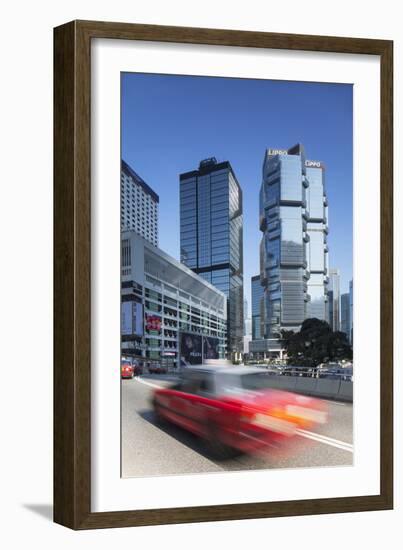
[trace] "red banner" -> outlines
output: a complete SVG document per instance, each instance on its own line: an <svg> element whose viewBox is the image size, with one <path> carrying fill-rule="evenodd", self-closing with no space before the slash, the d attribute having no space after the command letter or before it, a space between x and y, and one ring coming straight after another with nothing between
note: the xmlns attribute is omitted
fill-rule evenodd
<svg viewBox="0 0 403 550"><path fill-rule="evenodd" d="M160 317L156 315L152 315L146 314L146 329L149 331L160 331L162 322L161 317Z"/></svg>

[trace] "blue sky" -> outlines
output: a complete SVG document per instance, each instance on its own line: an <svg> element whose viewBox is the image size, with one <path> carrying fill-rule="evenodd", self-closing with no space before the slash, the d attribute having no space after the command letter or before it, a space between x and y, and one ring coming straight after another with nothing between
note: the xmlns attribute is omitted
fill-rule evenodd
<svg viewBox="0 0 403 550"><path fill-rule="evenodd" d="M214 155L218 161L229 160L243 189L244 209L244 286L250 309L250 277L258 273L260 232L258 226L258 204L264 150L269 147L286 149L298 142L304 144L308 160L322 160L326 166L326 184L329 203L329 254L330 266L341 270L341 292L347 292L352 273L352 123L353 94L352 85L207 77L123 73L122 78L122 157L160 195L159 247L179 259L179 174L197 168L200 160Z"/></svg>

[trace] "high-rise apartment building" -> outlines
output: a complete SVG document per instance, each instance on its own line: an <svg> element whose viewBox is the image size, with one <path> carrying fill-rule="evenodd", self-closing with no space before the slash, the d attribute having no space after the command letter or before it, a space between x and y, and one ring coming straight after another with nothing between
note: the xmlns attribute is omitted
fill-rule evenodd
<svg viewBox="0 0 403 550"><path fill-rule="evenodd" d="M196 273L225 293L228 299L228 354L243 353L243 328L244 324L243 305L243 222L242 191L231 165L228 161L218 163L214 157L200 162L198 169L180 175L180 253L181 261Z"/></svg>
<svg viewBox="0 0 403 550"><path fill-rule="evenodd" d="M133 230L152 244L158 247L158 213L159 197L131 167L126 162L122 160L121 165L121 230Z"/></svg>
<svg viewBox="0 0 403 550"><path fill-rule="evenodd" d="M308 318L315 317L323 320L327 319L328 250L327 243L327 202L323 162L306 159L304 149L301 143L287 150L279 149L268 149L265 153L263 165L263 175L260 196L260 228L263 233L261 244L261 282L264 288L264 338L280 338L282 329L298 331L303 321Z"/></svg>
<svg viewBox="0 0 403 550"><path fill-rule="evenodd" d="M260 275L256 275L251 278L252 314L252 340L255 340L263 338L261 327L263 321L262 316L264 305L264 288L261 284Z"/></svg>
<svg viewBox="0 0 403 550"><path fill-rule="evenodd" d="M328 298L329 310L329 316L328 321L332 331L340 331L340 271L335 268L330 268L329 273Z"/></svg>

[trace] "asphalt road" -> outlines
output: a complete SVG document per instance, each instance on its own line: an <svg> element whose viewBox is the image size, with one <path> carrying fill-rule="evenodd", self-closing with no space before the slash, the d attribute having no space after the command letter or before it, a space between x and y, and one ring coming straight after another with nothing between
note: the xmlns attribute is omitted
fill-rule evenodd
<svg viewBox="0 0 403 550"><path fill-rule="evenodd" d="M300 431L286 447L269 448L263 455L257 456L244 455L231 460L219 461L211 456L202 440L175 425L167 423L163 427L156 425L151 405L151 398L154 388L168 384L166 378L159 375L149 375L129 380L122 380L122 477L130 477L195 473L260 469L309 467L353 465L353 408L351 404L328 401L329 419L328 424L317 427L312 431Z"/></svg>

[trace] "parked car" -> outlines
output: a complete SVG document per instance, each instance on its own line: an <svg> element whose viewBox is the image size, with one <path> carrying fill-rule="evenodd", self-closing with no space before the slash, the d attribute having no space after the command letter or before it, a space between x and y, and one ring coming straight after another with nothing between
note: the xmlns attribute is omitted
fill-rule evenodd
<svg viewBox="0 0 403 550"><path fill-rule="evenodd" d="M157 421L167 420L176 424L205 439L215 454L222 458L227 458L243 452L252 452L294 435L299 428L309 428L318 423L325 423L327 419L327 411L325 403L320 400L270 388L271 377L265 369L250 367L226 367L189 367L184 370L181 381L170 387L158 389L153 394L152 402Z"/></svg>
<svg viewBox="0 0 403 550"><path fill-rule="evenodd" d="M134 376L137 376L143 374L143 367L141 363L138 361L136 360L133 362Z"/></svg>
<svg viewBox="0 0 403 550"><path fill-rule="evenodd" d="M162 366L159 364L152 364L154 365L150 365L148 369L149 373L156 374L166 374L167 372L167 368Z"/></svg>
<svg viewBox="0 0 403 550"><path fill-rule="evenodd" d="M135 374L135 370L134 366L130 360L122 360L121 363L121 377L122 379L126 379L133 378Z"/></svg>

